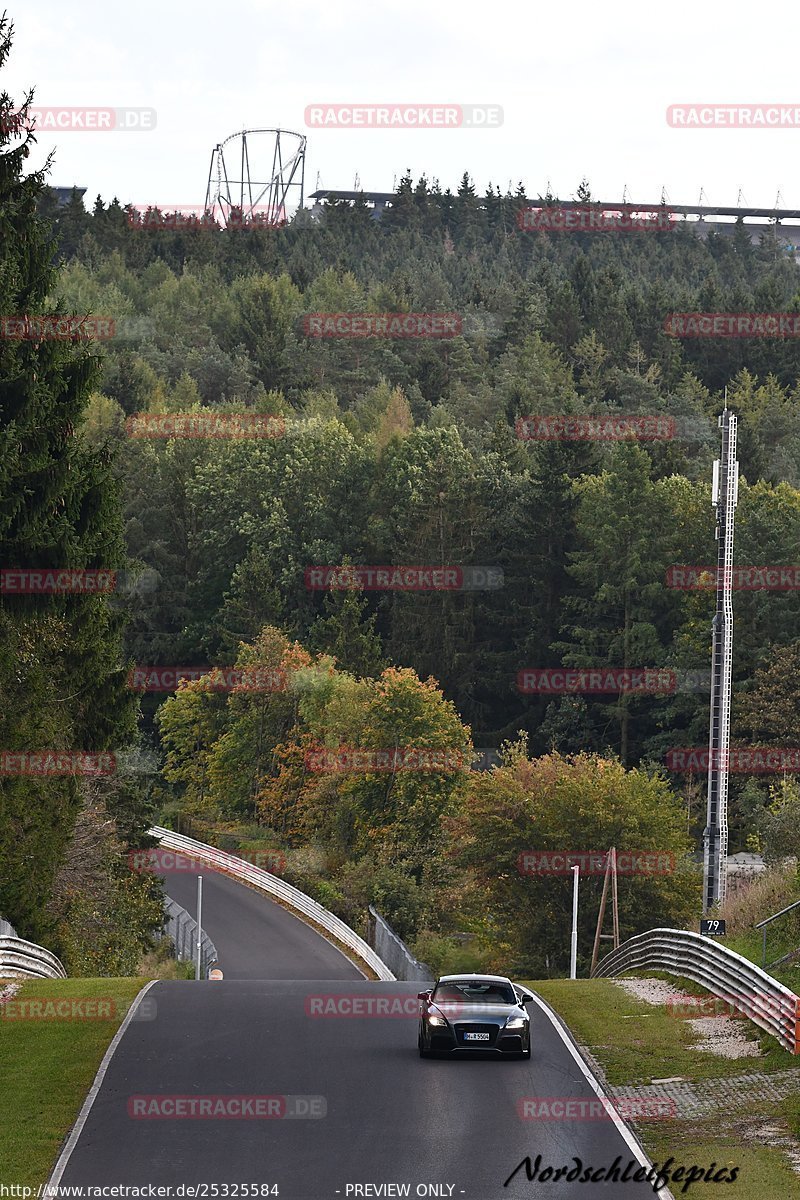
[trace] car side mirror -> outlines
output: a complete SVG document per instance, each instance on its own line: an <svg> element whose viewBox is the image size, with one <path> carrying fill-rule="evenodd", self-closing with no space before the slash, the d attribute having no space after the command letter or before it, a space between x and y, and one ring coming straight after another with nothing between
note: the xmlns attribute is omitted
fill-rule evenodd
<svg viewBox="0 0 800 1200"><path fill-rule="evenodd" d="M534 994L529 990L523 987L518 986L517 990L520 996L521 1001L524 1003L534 1000Z"/></svg>
<svg viewBox="0 0 800 1200"><path fill-rule="evenodd" d="M417 998L422 1001L429 1000L432 994L431 990L419 992Z"/></svg>

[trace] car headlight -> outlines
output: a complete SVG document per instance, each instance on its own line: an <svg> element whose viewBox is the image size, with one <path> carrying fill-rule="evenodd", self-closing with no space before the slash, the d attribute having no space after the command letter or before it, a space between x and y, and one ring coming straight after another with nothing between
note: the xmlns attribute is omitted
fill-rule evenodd
<svg viewBox="0 0 800 1200"><path fill-rule="evenodd" d="M527 1024L527 1018L521 1016L519 1017L513 1017L508 1019L505 1028L508 1029L523 1029Z"/></svg>
<svg viewBox="0 0 800 1200"><path fill-rule="evenodd" d="M436 1026L446 1026L447 1023L444 1017L434 1014L428 1014L426 1019L429 1025Z"/></svg>

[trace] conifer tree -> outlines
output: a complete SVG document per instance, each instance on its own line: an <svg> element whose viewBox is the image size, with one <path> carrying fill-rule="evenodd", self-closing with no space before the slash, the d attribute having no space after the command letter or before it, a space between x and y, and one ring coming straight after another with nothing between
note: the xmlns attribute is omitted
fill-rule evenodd
<svg viewBox="0 0 800 1200"><path fill-rule="evenodd" d="M0 337L0 562L4 568L114 570L124 566L125 558L119 499L107 451L86 446L75 434L98 374L99 360L82 337L9 337L7 322ZM134 708L126 688L120 645L123 612L119 602L97 594L12 594L0 591L0 751L74 750L95 753L120 747L134 732ZM41 935L48 924L44 910L79 808L80 778L71 776L0 773L0 912L25 936ZM26 176L23 169L35 141L28 117L32 93L17 108L7 92L0 90L0 315L7 317L45 316L56 308L50 299L57 287L50 227L38 213L49 165ZM0 72L11 50L13 27L4 15L0 19Z"/></svg>

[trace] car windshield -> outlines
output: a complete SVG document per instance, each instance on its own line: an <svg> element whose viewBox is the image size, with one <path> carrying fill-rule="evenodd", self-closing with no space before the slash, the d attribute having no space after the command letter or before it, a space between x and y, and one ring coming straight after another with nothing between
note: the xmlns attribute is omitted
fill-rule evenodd
<svg viewBox="0 0 800 1200"><path fill-rule="evenodd" d="M438 985L432 997L434 1002L447 1002L499 1004L517 1005L517 997L511 985L492 981L475 981L450 982Z"/></svg>

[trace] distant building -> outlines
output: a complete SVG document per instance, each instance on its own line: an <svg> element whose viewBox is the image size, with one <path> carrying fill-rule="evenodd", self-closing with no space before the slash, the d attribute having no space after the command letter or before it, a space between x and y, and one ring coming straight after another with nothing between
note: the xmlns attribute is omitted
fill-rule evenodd
<svg viewBox="0 0 800 1200"><path fill-rule="evenodd" d="M752 244L759 244L765 234L772 235L787 255L800 262L800 210L674 204L664 201L654 204L640 204L630 201L593 201L590 206L610 212L626 209L632 211L656 212L662 209L676 217L683 217L686 224L703 240L711 234L732 237L736 232L740 220L745 233ZM309 195L314 204L310 211L312 218L318 220L323 216L326 202L347 202L352 204L360 200L366 204L373 219L379 220L388 206L392 207L397 201L398 193L355 190L320 189ZM525 206L530 209L542 209L553 203L558 208L584 207L584 202L573 200L545 200L540 198L526 199Z"/></svg>
<svg viewBox="0 0 800 1200"><path fill-rule="evenodd" d="M760 854L749 852L740 852L727 857L727 870L728 876L753 876L762 873L767 869L763 858Z"/></svg>
<svg viewBox="0 0 800 1200"><path fill-rule="evenodd" d="M59 207L65 207L70 201L73 191L77 193L81 201L87 190L85 187L81 188L76 186L70 187L60 187L50 186L49 191L54 195Z"/></svg>
<svg viewBox="0 0 800 1200"><path fill-rule="evenodd" d="M370 216L374 219L379 220L387 206L391 206L396 201L397 193L355 191L326 189L322 189L312 193L310 197L315 203L311 211L313 216L317 219L324 211L323 201L345 201L353 203L361 199L371 210Z"/></svg>

